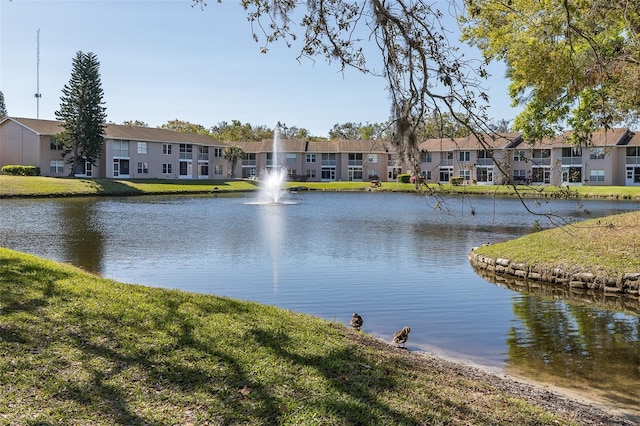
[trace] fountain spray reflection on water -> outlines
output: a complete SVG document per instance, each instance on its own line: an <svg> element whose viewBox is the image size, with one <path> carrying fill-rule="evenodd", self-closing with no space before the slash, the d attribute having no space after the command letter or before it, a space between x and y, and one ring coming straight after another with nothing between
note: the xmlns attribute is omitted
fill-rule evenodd
<svg viewBox="0 0 640 426"><path fill-rule="evenodd" d="M274 129L274 133L272 149L272 157L271 166L264 170L261 181L258 199L258 203L277 204L291 204L293 203L283 201L283 197L286 195L285 184L287 177L287 170L283 165L283 155L280 146L280 123L278 123Z"/></svg>

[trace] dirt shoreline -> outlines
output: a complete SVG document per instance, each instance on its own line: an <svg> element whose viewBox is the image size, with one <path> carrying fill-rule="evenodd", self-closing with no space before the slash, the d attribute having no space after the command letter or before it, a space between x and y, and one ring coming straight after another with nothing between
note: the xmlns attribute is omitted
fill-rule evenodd
<svg viewBox="0 0 640 426"><path fill-rule="evenodd" d="M378 338L371 339L362 337L358 340L363 344L400 352L411 359L413 363L421 364L428 368L450 375L463 377L483 382L495 389L509 396L523 400L569 419L580 425L595 426L635 426L640 425L640 405L637 411L627 411L610 407L605 403L581 394L557 387L536 382L504 373L501 369L481 366L444 355L431 353L420 350L408 350L400 349Z"/></svg>
<svg viewBox="0 0 640 426"><path fill-rule="evenodd" d="M506 393L534 404L556 413L561 413L582 425L614 425L627 426L640 424L640 408L637 413L609 407L605 402L594 399L580 393L551 385L545 384L499 372L494 369L476 365L463 363L457 360L425 353L415 352L418 357L423 358L418 362L426 362L438 370L473 378L490 384L494 387Z"/></svg>

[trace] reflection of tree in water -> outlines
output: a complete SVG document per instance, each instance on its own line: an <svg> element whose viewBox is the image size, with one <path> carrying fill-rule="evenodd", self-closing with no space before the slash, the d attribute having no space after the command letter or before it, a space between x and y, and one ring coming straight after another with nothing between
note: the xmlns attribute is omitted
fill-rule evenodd
<svg viewBox="0 0 640 426"><path fill-rule="evenodd" d="M104 237L101 226L98 222L98 216L95 212L96 206L95 200L81 199L70 199L61 201L60 217L61 227L65 233L60 237L64 252L65 260L88 271L99 274L102 272L102 265L104 254Z"/></svg>
<svg viewBox="0 0 640 426"><path fill-rule="evenodd" d="M640 398L640 317L545 298L525 295L514 300L513 310L521 325L511 328L507 342L509 353L509 368L512 373L519 374L543 381L549 376L554 376L554 382L566 387L578 389L588 389L603 397L623 403L635 404Z"/></svg>

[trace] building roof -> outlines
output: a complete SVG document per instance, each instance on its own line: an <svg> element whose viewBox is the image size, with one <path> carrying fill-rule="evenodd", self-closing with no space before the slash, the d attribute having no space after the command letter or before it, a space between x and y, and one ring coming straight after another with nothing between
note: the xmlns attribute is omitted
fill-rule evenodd
<svg viewBox="0 0 640 426"><path fill-rule="evenodd" d="M600 130L593 133L590 142L590 146L601 147L624 144L628 141L628 129L624 128L616 128L614 129ZM540 144L548 148L559 147L570 147L572 144L568 142L573 132L572 130L568 130L554 137L542 141ZM533 146L537 148L537 145Z"/></svg>
<svg viewBox="0 0 640 426"><path fill-rule="evenodd" d="M179 132L168 129L111 124L106 125L104 138L113 139L122 139L138 141L184 143L192 144L209 145L227 146L226 143L218 141L207 135L191 133ZM48 120L14 117L8 117L7 119L18 123L39 135L52 136L57 134L63 131L62 122L53 120Z"/></svg>
<svg viewBox="0 0 640 426"><path fill-rule="evenodd" d="M502 133L500 134L486 134L479 136L483 139L481 140L475 135L471 135L459 138L435 138L426 140L419 145L420 150L430 152L469 150L503 149L515 147L522 139L520 134L516 133Z"/></svg>
<svg viewBox="0 0 640 426"><path fill-rule="evenodd" d="M629 137L628 141L627 146L640 146L640 132L629 132L630 139Z"/></svg>
<svg viewBox="0 0 640 426"><path fill-rule="evenodd" d="M385 146L381 141L369 140L339 140L317 141L311 141L303 139L283 139L279 141L279 151L292 153L296 152L307 153L347 153L351 152L356 153L380 153L388 151ZM246 153L273 152L273 140L269 139L265 139L257 142L241 142L237 143Z"/></svg>

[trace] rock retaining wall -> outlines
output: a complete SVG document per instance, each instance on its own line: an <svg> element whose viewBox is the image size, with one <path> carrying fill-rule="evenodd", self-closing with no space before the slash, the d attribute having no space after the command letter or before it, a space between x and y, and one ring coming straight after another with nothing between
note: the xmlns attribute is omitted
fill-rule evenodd
<svg viewBox="0 0 640 426"><path fill-rule="evenodd" d="M580 270L572 270L568 268L533 265L514 262L508 259L502 258L495 259L475 253L475 246L468 255L469 260L475 268L499 274L511 276L521 279L539 281L574 288L595 290L610 293L628 294L636 296L640 294L640 273L626 273L616 277L598 275L591 272Z"/></svg>

